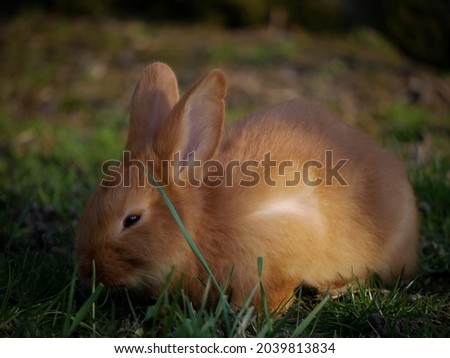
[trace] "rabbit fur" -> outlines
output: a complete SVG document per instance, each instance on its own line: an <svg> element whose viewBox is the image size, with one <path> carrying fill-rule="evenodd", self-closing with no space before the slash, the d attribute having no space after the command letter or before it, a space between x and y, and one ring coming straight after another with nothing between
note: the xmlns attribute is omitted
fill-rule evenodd
<svg viewBox="0 0 450 358"><path fill-rule="evenodd" d="M177 80L172 70L164 63L152 63L144 70L132 97L128 137L125 148L128 157L110 167L105 177L115 179L115 185L100 185L92 195L80 219L76 240L77 269L83 279L90 280L94 261L97 280L108 286L137 288L147 296L157 296L168 274L172 272L173 285L181 279L183 289L196 306L200 304L208 277L183 237L161 196L149 181L141 163L160 181L165 183L164 189L219 283L223 285L231 278L227 293L233 305L241 306L258 283L257 258L263 257L262 281L270 311L289 304L296 287L303 284L326 290L342 291L346 286L364 282L368 274L373 273L386 282L411 276L416 268L418 237L418 219L414 195L401 162L394 154L380 147L364 134L335 118L321 107L299 99L283 102L224 127L225 75L218 70L207 73L179 99ZM251 303L261 308L261 298L257 289ZM218 297L211 288L210 303L216 302ZM195 162L222 164L208 166L196 165ZM300 173L304 175L292 185L292 181Z"/></svg>

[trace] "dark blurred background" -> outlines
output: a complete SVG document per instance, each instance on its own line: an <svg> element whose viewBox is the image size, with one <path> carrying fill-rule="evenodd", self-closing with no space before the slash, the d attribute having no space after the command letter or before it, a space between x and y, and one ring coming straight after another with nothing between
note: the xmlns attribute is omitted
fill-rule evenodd
<svg viewBox="0 0 450 358"><path fill-rule="evenodd" d="M126 1L114 0L21 0L17 1L2 1L0 5L2 17L9 17L25 11L41 11L72 16L106 17L111 16L140 18L156 22L207 23L228 27L243 27L267 25L284 29L300 26L317 32L344 32L358 26L370 26L381 32L402 51L415 59L435 66L448 68L450 64L450 0L444 0L273 0L130 0Z"/></svg>

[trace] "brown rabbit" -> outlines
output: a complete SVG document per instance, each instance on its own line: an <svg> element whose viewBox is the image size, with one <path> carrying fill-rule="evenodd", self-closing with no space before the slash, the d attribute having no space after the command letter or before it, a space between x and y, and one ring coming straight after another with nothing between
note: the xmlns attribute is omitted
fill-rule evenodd
<svg viewBox="0 0 450 358"><path fill-rule="evenodd" d="M133 94L128 138L122 161L109 166L104 180L91 197L80 220L76 246L79 273L83 279L90 279L94 261L97 280L108 286L139 288L148 295L157 295L167 275L173 271L173 281L182 277L183 288L196 305L201 300L207 275L185 240L158 191L147 179L146 169L160 182L221 286L225 284L233 271L228 293L233 304L240 306L258 283L257 258L263 257L262 279L271 311L291 300L295 288L302 284L338 291L357 280L363 283L368 273L376 273L383 281L410 276L415 269L418 240L418 221L414 196L401 163L392 153L381 148L357 130L339 121L323 109L302 100L284 102L246 118L223 129L226 82L223 72L215 70L203 77L179 100L176 76L166 64L154 63L146 68ZM261 304L258 290L252 301L257 306Z"/></svg>

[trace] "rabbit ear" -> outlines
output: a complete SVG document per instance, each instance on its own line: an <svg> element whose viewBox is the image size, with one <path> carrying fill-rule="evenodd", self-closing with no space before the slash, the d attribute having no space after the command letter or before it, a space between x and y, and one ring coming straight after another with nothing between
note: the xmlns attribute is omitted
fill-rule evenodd
<svg viewBox="0 0 450 358"><path fill-rule="evenodd" d="M128 137L126 147L126 149L145 147L155 141L161 129L164 122L179 99L178 88L176 77L172 70L166 65L158 62L149 65L144 71L136 87L132 98Z"/></svg>
<svg viewBox="0 0 450 358"><path fill-rule="evenodd" d="M226 82L224 74L218 70L214 70L206 75L201 79L185 94L174 108L167 121L161 130L160 135L157 139L155 150L161 159L168 159L177 158L178 152L180 161L190 161L194 156L196 160L204 161L210 159L216 149L219 142L222 131L224 118L224 98L226 94Z"/></svg>

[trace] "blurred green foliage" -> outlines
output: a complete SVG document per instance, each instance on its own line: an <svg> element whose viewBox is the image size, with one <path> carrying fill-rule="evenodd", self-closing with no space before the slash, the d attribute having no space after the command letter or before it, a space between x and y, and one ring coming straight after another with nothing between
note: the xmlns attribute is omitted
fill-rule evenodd
<svg viewBox="0 0 450 358"><path fill-rule="evenodd" d="M171 21L182 22L204 22L231 27L251 26L265 24L283 28L300 25L313 30L333 32L347 30L352 27L361 25L374 27L383 32L402 49L411 56L434 65L446 67L450 66L450 0L368 0L364 1L352 0L218 0L214 1L202 0L156 0L152 1L138 0L123 1L119 0L23 0L18 2L4 2L0 5L1 13L5 16L19 12L34 10L47 11L69 15L112 16L123 16L138 17L161 22Z"/></svg>
<svg viewBox="0 0 450 358"><path fill-rule="evenodd" d="M450 65L450 1L446 0L394 0L396 1L383 0L383 30L400 48L410 55L418 59L435 65L449 67Z"/></svg>

